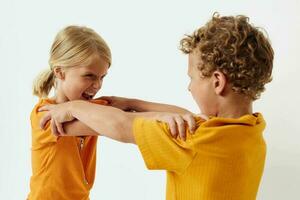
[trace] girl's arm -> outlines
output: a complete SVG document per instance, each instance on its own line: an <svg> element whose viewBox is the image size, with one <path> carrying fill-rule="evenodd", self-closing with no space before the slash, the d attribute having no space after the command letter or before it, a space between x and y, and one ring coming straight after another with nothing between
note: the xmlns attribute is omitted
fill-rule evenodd
<svg viewBox="0 0 300 200"><path fill-rule="evenodd" d="M97 136L101 135L89 127L85 124L77 120L72 120L74 121L67 122L63 124L63 129L65 134L61 135L62 136ZM89 102L102 105L107 105L108 103L108 102L104 100L100 100L94 99L92 100L89 101Z"/></svg>
<svg viewBox="0 0 300 200"><path fill-rule="evenodd" d="M113 107L107 106L98 105L83 101L77 100L79 101L74 101L56 105L48 105L43 107L38 111L49 111L44 117L41 121L41 127L43 128L45 123L52 118L53 123L56 127L51 126L52 130L57 134L58 133L62 134L64 132L62 128L61 124L65 122L74 120L74 117L88 126L97 133L104 136L123 142L128 143L135 143L132 127L134 118L138 116L149 118L157 119L161 119L169 124L172 133L172 123L175 128L175 132L171 135L176 136L178 131L182 139L185 139L185 120L190 128L194 129L195 125L194 118L190 115L181 116L177 114L165 114L153 112L143 113L133 113L125 112L119 109Z"/></svg>
<svg viewBox="0 0 300 200"><path fill-rule="evenodd" d="M183 108L173 105L158 103L141 100L137 99L133 99L121 97L112 96L108 97L109 96L103 96L105 97L100 97L100 99L103 99L109 102L110 105L126 111L147 112L166 112L182 114L192 114L191 112Z"/></svg>
<svg viewBox="0 0 300 200"><path fill-rule="evenodd" d="M61 135L62 136L99 136L100 134L95 131L88 126L83 123L82 122L77 120L72 120L74 121L64 123L63 126L63 127L65 134Z"/></svg>

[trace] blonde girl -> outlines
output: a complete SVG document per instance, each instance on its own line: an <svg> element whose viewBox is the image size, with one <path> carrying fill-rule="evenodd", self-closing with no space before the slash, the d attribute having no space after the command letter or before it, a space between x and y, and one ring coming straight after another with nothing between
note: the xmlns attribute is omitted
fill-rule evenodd
<svg viewBox="0 0 300 200"><path fill-rule="evenodd" d="M68 26L59 32L54 41L50 52L49 67L36 78L33 87L33 93L40 98L38 102L33 109L30 117L32 130L32 175L30 181L30 192L28 196L28 200L61 200L89 199L89 193L94 183L96 158L97 133L78 121L73 121L67 124L64 128L69 137L59 137L53 134L50 127L55 127L56 122L53 120L47 124L47 128L43 130L39 128L39 122L44 113L38 112L38 108L44 105L51 104L58 104L73 100L91 100L100 89L104 78L111 63L111 53L110 49L106 43L96 32L89 28L77 26ZM94 100L93 103L105 104L106 102L102 100ZM51 89L54 89L54 96L49 98L48 95Z"/></svg>

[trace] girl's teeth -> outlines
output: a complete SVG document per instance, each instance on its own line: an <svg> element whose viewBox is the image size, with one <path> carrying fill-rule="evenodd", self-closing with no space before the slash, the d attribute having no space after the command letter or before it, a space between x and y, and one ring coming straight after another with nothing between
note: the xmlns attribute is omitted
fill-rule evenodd
<svg viewBox="0 0 300 200"><path fill-rule="evenodd" d="M82 93L84 94L82 95L85 99L89 100L93 97L92 96L86 93Z"/></svg>

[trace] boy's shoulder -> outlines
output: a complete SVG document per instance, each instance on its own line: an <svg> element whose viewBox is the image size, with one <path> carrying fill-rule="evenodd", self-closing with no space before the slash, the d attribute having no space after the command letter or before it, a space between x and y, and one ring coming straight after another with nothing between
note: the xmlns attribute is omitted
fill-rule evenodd
<svg viewBox="0 0 300 200"><path fill-rule="evenodd" d="M198 120L199 125L195 133L199 137L205 140L216 140L220 141L225 140L231 140L232 142L236 142L240 140L246 141L247 138L262 138L262 134L265 128L266 124L263 115L260 113L250 114L244 115L238 118L233 118L211 117L205 121L201 120L201 121Z"/></svg>
<svg viewBox="0 0 300 200"><path fill-rule="evenodd" d="M264 122L264 118L262 114L260 113L255 113L251 114L247 114L242 116L238 118L230 118L220 117L216 117L212 116L208 118L210 119L201 123L205 125L203 126L214 127L219 127L228 125L247 126L254 126L256 125Z"/></svg>
<svg viewBox="0 0 300 200"><path fill-rule="evenodd" d="M243 155L256 150L265 148L265 143L263 134L265 127L265 122L263 116L259 113L254 113L256 114L245 115L239 118L227 118L213 117L206 121L200 124L200 125L196 130L194 134L189 137L189 141L192 145L194 150L198 152L204 152L208 151L212 153L219 153L223 155Z"/></svg>

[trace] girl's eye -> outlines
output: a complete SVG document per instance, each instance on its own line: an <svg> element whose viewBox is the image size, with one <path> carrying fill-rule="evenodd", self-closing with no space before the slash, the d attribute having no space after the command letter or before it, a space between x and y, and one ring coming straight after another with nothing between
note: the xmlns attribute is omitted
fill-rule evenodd
<svg viewBox="0 0 300 200"><path fill-rule="evenodd" d="M106 75L106 74L100 77L102 78L99 79L103 80Z"/></svg>
<svg viewBox="0 0 300 200"><path fill-rule="evenodd" d="M89 78L91 79L94 79L95 77L95 76L91 74L87 74L83 76Z"/></svg>
<svg viewBox="0 0 300 200"><path fill-rule="evenodd" d="M96 80L99 78L93 74L85 74L87 75L82 75L85 77L92 80ZM103 80L106 75L106 74L102 76L101 75L100 80Z"/></svg>

